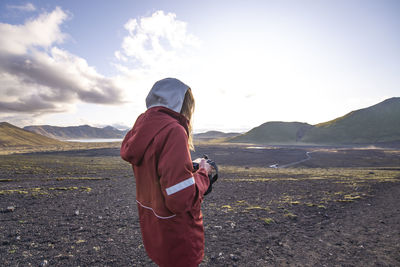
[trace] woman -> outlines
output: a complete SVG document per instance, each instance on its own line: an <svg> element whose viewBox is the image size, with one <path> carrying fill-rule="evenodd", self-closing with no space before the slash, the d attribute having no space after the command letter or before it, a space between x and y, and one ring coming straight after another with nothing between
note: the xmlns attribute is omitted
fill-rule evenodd
<svg viewBox="0 0 400 267"><path fill-rule="evenodd" d="M179 80L171 78L167 78L156 82L146 98L147 111L138 117L135 124L125 137L121 147L121 157L132 164L136 183L136 198L144 246L150 258L159 266L190 267L199 265L204 256L204 233L202 217L200 209L204 194L207 190L210 182L208 177L211 167L204 159L200 160L198 172L194 172L189 148L193 149L192 126L191 121L195 102L190 88Z"/></svg>

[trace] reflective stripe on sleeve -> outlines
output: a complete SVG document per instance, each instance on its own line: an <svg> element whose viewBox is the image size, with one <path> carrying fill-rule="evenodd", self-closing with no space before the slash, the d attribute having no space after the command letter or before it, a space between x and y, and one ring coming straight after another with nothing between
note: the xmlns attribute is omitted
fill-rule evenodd
<svg viewBox="0 0 400 267"><path fill-rule="evenodd" d="M175 185L168 188L166 188L167 195L171 195L180 191L190 186L195 184L194 176L189 178Z"/></svg>

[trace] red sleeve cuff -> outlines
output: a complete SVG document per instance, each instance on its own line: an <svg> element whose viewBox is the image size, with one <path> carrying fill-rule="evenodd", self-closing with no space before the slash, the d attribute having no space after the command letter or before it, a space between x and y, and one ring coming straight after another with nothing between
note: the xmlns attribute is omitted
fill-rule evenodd
<svg viewBox="0 0 400 267"><path fill-rule="evenodd" d="M201 195L205 195L204 194L207 190L210 184L210 179L209 181L208 175L206 169L202 168L201 168L196 172L194 174L195 181Z"/></svg>

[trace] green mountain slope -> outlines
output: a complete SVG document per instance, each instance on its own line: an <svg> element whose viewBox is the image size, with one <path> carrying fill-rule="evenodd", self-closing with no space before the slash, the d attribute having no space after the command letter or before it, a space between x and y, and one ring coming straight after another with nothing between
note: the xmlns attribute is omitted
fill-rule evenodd
<svg viewBox="0 0 400 267"><path fill-rule="evenodd" d="M53 139L34 133L27 131L6 122L0 122L0 147L10 147L31 146L35 146L58 145L62 145L65 143L60 141Z"/></svg>
<svg viewBox="0 0 400 267"><path fill-rule="evenodd" d="M296 144L302 137L307 130L313 127L313 126L306 123L294 122L267 122L253 129L246 133L236 137L230 139L230 142L243 143L250 143L273 144Z"/></svg>
<svg viewBox="0 0 400 267"><path fill-rule="evenodd" d="M386 100L373 106L351 112L344 116L327 122L318 124L313 126L305 123L293 122L268 122L261 125L240 136L230 139L229 142L237 142L263 144L288 145L299 144L336 145L343 144L372 144L386 142L400 142L400 97L395 97Z"/></svg>
<svg viewBox="0 0 400 267"><path fill-rule="evenodd" d="M370 107L351 112L344 116L331 121L315 125L315 127L311 128L301 140L306 143L343 144L350 144L373 143L399 141L400 139L400 97L388 99L382 102Z"/></svg>
<svg viewBox="0 0 400 267"><path fill-rule="evenodd" d="M226 133L218 131L208 131L204 133L202 133L194 134L194 138L197 139L208 139L206 140L212 139L227 138L234 137L240 135L240 133L235 133L229 132L231 133Z"/></svg>

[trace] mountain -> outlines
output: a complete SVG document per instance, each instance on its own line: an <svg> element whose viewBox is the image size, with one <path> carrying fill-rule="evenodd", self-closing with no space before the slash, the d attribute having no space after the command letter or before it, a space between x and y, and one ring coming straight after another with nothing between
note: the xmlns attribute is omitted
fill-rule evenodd
<svg viewBox="0 0 400 267"><path fill-rule="evenodd" d="M373 106L351 112L344 116L328 122L318 124L307 132L302 141L308 143L324 143L329 144L334 143L351 144L374 143L400 141L400 97L388 99Z"/></svg>
<svg viewBox="0 0 400 267"><path fill-rule="evenodd" d="M349 144L371 144L389 142L400 142L400 97L393 97L370 107L350 112L344 116L333 120L315 125L310 125L305 123L293 122L268 122L261 125L240 136L230 139L230 142L236 142L266 144L300 144L322 144L326 145Z"/></svg>
<svg viewBox="0 0 400 267"><path fill-rule="evenodd" d="M306 131L313 127L313 126L306 123L294 122L268 122L252 129L246 133L239 136L235 137L230 140L231 142L248 143L277 144L296 144L303 136Z"/></svg>
<svg viewBox="0 0 400 267"><path fill-rule="evenodd" d="M209 132L194 134L194 139L203 140L207 140L225 138L231 138L240 135L240 133L226 133L218 131L207 131Z"/></svg>
<svg viewBox="0 0 400 267"><path fill-rule="evenodd" d="M81 139L104 138L123 138L128 130L122 131L117 129L113 127L109 126L102 128L92 127L88 125L62 127L46 125L41 125L37 126L27 126L23 129L45 136L61 140L74 139Z"/></svg>
<svg viewBox="0 0 400 267"><path fill-rule="evenodd" d="M53 139L34 133L27 131L6 122L0 122L0 147L5 147L28 146L35 146L58 145L62 145L65 143L58 140Z"/></svg>

